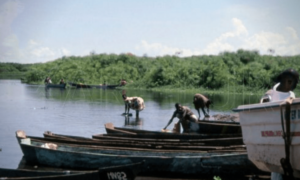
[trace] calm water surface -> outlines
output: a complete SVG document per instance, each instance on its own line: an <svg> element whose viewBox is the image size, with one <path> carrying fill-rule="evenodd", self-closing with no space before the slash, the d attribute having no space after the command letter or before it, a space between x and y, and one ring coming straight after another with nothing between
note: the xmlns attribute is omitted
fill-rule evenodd
<svg viewBox="0 0 300 180"><path fill-rule="evenodd" d="M5 168L17 168L23 155L15 137L16 130L24 130L27 135L42 137L43 131L51 131L55 133L90 137L94 134L105 133L104 124L110 122L114 123L115 126L153 130L160 130L165 126L172 115L174 110L174 104L178 102L189 107L196 113L192 103L193 94L187 94L179 92L175 93L161 93L137 90L127 90L127 96L139 96L144 99L146 107L140 114L140 119L133 116L128 119L121 115L124 111L124 104L121 96L122 90L81 89L65 89L67 90L53 89L45 90L44 86L22 84L19 80L0 80L0 150L0 167ZM210 115L219 114L230 114L232 109L242 104L257 103L260 96L232 95L225 93L223 94L210 96L214 103L210 111ZM171 129L173 124L168 127ZM178 121L174 119L173 123Z"/></svg>

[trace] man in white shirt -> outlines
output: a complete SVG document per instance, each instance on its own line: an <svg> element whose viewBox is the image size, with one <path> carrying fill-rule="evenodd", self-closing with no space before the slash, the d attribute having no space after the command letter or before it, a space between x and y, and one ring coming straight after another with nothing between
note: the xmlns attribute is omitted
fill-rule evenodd
<svg viewBox="0 0 300 180"><path fill-rule="evenodd" d="M271 90L267 91L263 97L261 99L261 103L264 102L268 102L281 101L289 97L295 98L295 95L293 91L296 87L299 80L299 75L297 71L293 69L289 68L291 69L288 69L279 74L276 80L277 84Z"/></svg>
<svg viewBox="0 0 300 180"><path fill-rule="evenodd" d="M299 75L297 71L291 68L284 71L280 74L278 76L276 80L277 84L274 86L272 90L267 91L261 100L261 103L265 102L269 102L280 101L284 100L289 97L295 98L295 95L293 91L296 87L299 80ZM283 179L281 174L276 172L272 172L271 175L271 180L281 180Z"/></svg>

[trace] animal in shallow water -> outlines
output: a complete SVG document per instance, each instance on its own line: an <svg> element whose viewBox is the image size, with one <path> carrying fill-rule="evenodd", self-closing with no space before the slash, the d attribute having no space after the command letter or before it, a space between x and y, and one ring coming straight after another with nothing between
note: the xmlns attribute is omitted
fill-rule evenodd
<svg viewBox="0 0 300 180"><path fill-rule="evenodd" d="M212 101L205 96L201 94L195 94L194 97L193 102L194 106L197 111L199 115L199 120L201 116L200 113L199 109L201 108L202 111L205 117L209 117L209 105L212 104ZM207 113L206 113L204 108L206 107L207 109Z"/></svg>
<svg viewBox="0 0 300 180"><path fill-rule="evenodd" d="M127 97L126 94L123 94L122 96L125 103L125 113L123 114L128 115L129 115L129 110L132 109L136 111L136 117L139 117L139 112L143 110L145 107L144 100L140 97Z"/></svg>

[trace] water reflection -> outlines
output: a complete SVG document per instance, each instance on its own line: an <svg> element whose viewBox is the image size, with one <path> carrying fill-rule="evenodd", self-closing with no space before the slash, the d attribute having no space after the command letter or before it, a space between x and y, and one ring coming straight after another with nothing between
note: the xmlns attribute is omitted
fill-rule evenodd
<svg viewBox="0 0 300 180"><path fill-rule="evenodd" d="M45 96L48 100L49 96L49 88L45 87Z"/></svg>
<svg viewBox="0 0 300 180"><path fill-rule="evenodd" d="M115 90L89 89L57 89L52 88L48 89L45 89L43 95L44 97L61 101L67 101L72 102L75 100L97 103L98 102L113 103L111 104L119 105L124 103L122 97L122 90L115 89ZM155 102L158 108L164 109L168 109L174 106L175 103L179 103L188 107L193 108L193 98L194 94L190 93L175 92L171 93L167 92L155 92L144 90L126 90L128 95L141 97L145 100L146 108L149 101ZM206 94L207 97L213 101L213 103L210 107L210 109L221 111L230 111L240 105L245 104L250 104L259 102L260 95L231 94L222 93L224 94Z"/></svg>
<svg viewBox="0 0 300 180"><path fill-rule="evenodd" d="M133 116L126 117L121 115L124 111L124 103L121 89L108 90L96 89L75 89L71 88L63 89L55 88L45 89L45 85L27 85L15 80L0 80L0 95L1 99L0 108L1 115L0 146L1 150L0 155L0 167L15 168L18 164L21 157L23 155L19 146L15 139L15 131L20 129L25 131L28 135L37 136L41 136L44 131L49 130L59 134L65 134L89 137L93 134L105 133L105 124L111 122L117 127L129 126L147 130L161 130L168 122L174 111L174 104L177 102L189 107L194 112L196 112L192 102L194 94L179 92L172 93L168 92L156 92L144 90L126 90L127 96L135 96L142 97L145 102L145 109L140 113L139 118L135 117L135 111L131 111ZM240 94L238 95L224 93L220 94L207 95L214 101L214 106L210 108L210 115L219 114L230 114L232 109L242 104L258 103L260 96L252 96Z"/></svg>
<svg viewBox="0 0 300 180"><path fill-rule="evenodd" d="M125 117L124 126L142 126L143 124L143 118L137 117L127 116L123 116Z"/></svg>

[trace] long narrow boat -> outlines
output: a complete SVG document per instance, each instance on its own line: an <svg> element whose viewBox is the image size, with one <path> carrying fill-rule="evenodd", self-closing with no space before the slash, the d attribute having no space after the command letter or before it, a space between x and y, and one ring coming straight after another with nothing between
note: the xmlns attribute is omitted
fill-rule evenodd
<svg viewBox="0 0 300 180"><path fill-rule="evenodd" d="M239 134L241 137L241 127L239 122L230 122L220 121L216 121L200 120L202 121L195 122L191 122L191 132L195 133L204 134ZM161 134L162 132L153 131L143 130L133 129L125 128L115 127L115 129L133 132L134 133L144 134L147 133L156 133L156 134L160 133Z"/></svg>
<svg viewBox="0 0 300 180"><path fill-rule="evenodd" d="M83 83L78 83L68 82L68 83L71 87L82 88L91 88L91 86L90 85L82 84Z"/></svg>
<svg viewBox="0 0 300 180"><path fill-rule="evenodd" d="M121 86L122 85L91 85L92 88L105 89L114 89Z"/></svg>
<svg viewBox="0 0 300 180"><path fill-rule="evenodd" d="M232 122L220 121L216 121L200 120L202 121L195 122L191 122L191 131L203 134L241 134L241 127L239 122Z"/></svg>
<svg viewBox="0 0 300 180"><path fill-rule="evenodd" d="M133 137L127 138L129 137L123 137L107 136L107 134L103 134L93 135L93 139L84 137L76 136L65 135L52 133L51 131L45 131L43 135L46 138L59 139L74 140L78 142L84 142L98 143L93 140L100 140L97 142L102 144L105 145L105 143L112 144L113 142L116 143L120 143L121 145L125 145L126 143L133 144L143 144L147 145L147 147L163 145L184 146L216 146L243 145L243 142L242 137L223 138L201 139L159 139L161 138L156 139L138 138Z"/></svg>
<svg viewBox="0 0 300 180"><path fill-rule="evenodd" d="M66 86L66 84L49 84L51 83L47 84L44 86L47 88L65 88Z"/></svg>
<svg viewBox="0 0 300 180"><path fill-rule="evenodd" d="M120 147L145 149L175 150L181 151L188 150L239 150L241 151L246 149L242 142L242 138L231 138L217 139L189 140L183 141L176 139L150 139L128 138L119 138L100 135L94 136L94 139L81 137L55 134L47 130L44 134L45 139L58 142L71 143L75 144L75 143L83 145L94 145L103 146Z"/></svg>
<svg viewBox="0 0 300 180"><path fill-rule="evenodd" d="M63 171L48 171L34 170L16 169L12 169L0 168L0 179L10 180L14 179L15 180L32 180L36 179L39 180L80 180L84 179L95 180L100 180L100 174L98 170L88 171L69 171L71 170Z"/></svg>
<svg viewBox="0 0 300 180"><path fill-rule="evenodd" d="M36 141L33 139L17 135L17 137L19 144L26 159L26 161L51 166L78 169L93 169L105 166L110 166L142 162L144 160L144 164L140 165L143 174L151 173L168 173L185 175L187 176L192 175L192 176L204 174L241 174L245 174L260 173L257 169L247 158L247 154L243 152L230 151L226 152L200 151L192 152L177 152L171 151L167 152L122 150L118 149L114 150L110 149L103 149L98 147L55 143L50 141L46 142Z"/></svg>
<svg viewBox="0 0 300 180"><path fill-rule="evenodd" d="M242 105L233 110L234 111L239 113L243 136L244 143L246 144L249 159L261 170L271 172L277 172L283 174L284 172L284 167L291 167L291 169L285 169L287 171L294 171L288 174L292 175L292 173L295 177L300 178L300 115L300 98L295 98L291 104L289 100L285 101L278 101L259 104ZM285 165L282 167L282 163Z"/></svg>
<svg viewBox="0 0 300 180"><path fill-rule="evenodd" d="M112 150L126 150L134 152L140 152L138 151L149 152L154 152L158 153L165 152L163 153L171 152L175 152L179 153L182 152L186 153L190 152L191 153L198 152L202 149L203 150L201 146L194 149L188 148L170 148L166 149L160 146L154 146L150 144L150 145L142 147L140 146L133 146L121 144L116 144L110 145L104 144L102 143L98 140L93 139L92 141L86 140L82 140L66 138L58 137L49 137L41 138L43 137L26 136L26 138L29 138L34 141L41 142L45 142L43 143L49 142L59 144L69 144L73 146L92 146L99 149ZM219 147L215 146L213 148L211 147L206 147L205 151L209 152L213 151L214 152L234 152L232 151L241 152L246 152L245 146L243 145L226 145L228 146L223 146ZM24 134L25 133L21 133L17 132L19 134ZM24 137L23 135L21 136Z"/></svg>
<svg viewBox="0 0 300 180"><path fill-rule="evenodd" d="M240 133L229 134L209 133L200 134L198 133L174 133L170 132L154 131L137 129L125 128L116 127L111 123L106 123L105 126L106 131L109 136L115 136L130 137L149 138L158 139L156 138L164 139L162 138L173 139L195 139L216 138L221 138L238 137L242 137L242 134Z"/></svg>
<svg viewBox="0 0 300 180"><path fill-rule="evenodd" d="M115 89L117 87L123 86L121 85L91 85L79 83L75 83L69 82L69 85L73 87L80 88L91 88L106 89Z"/></svg>

